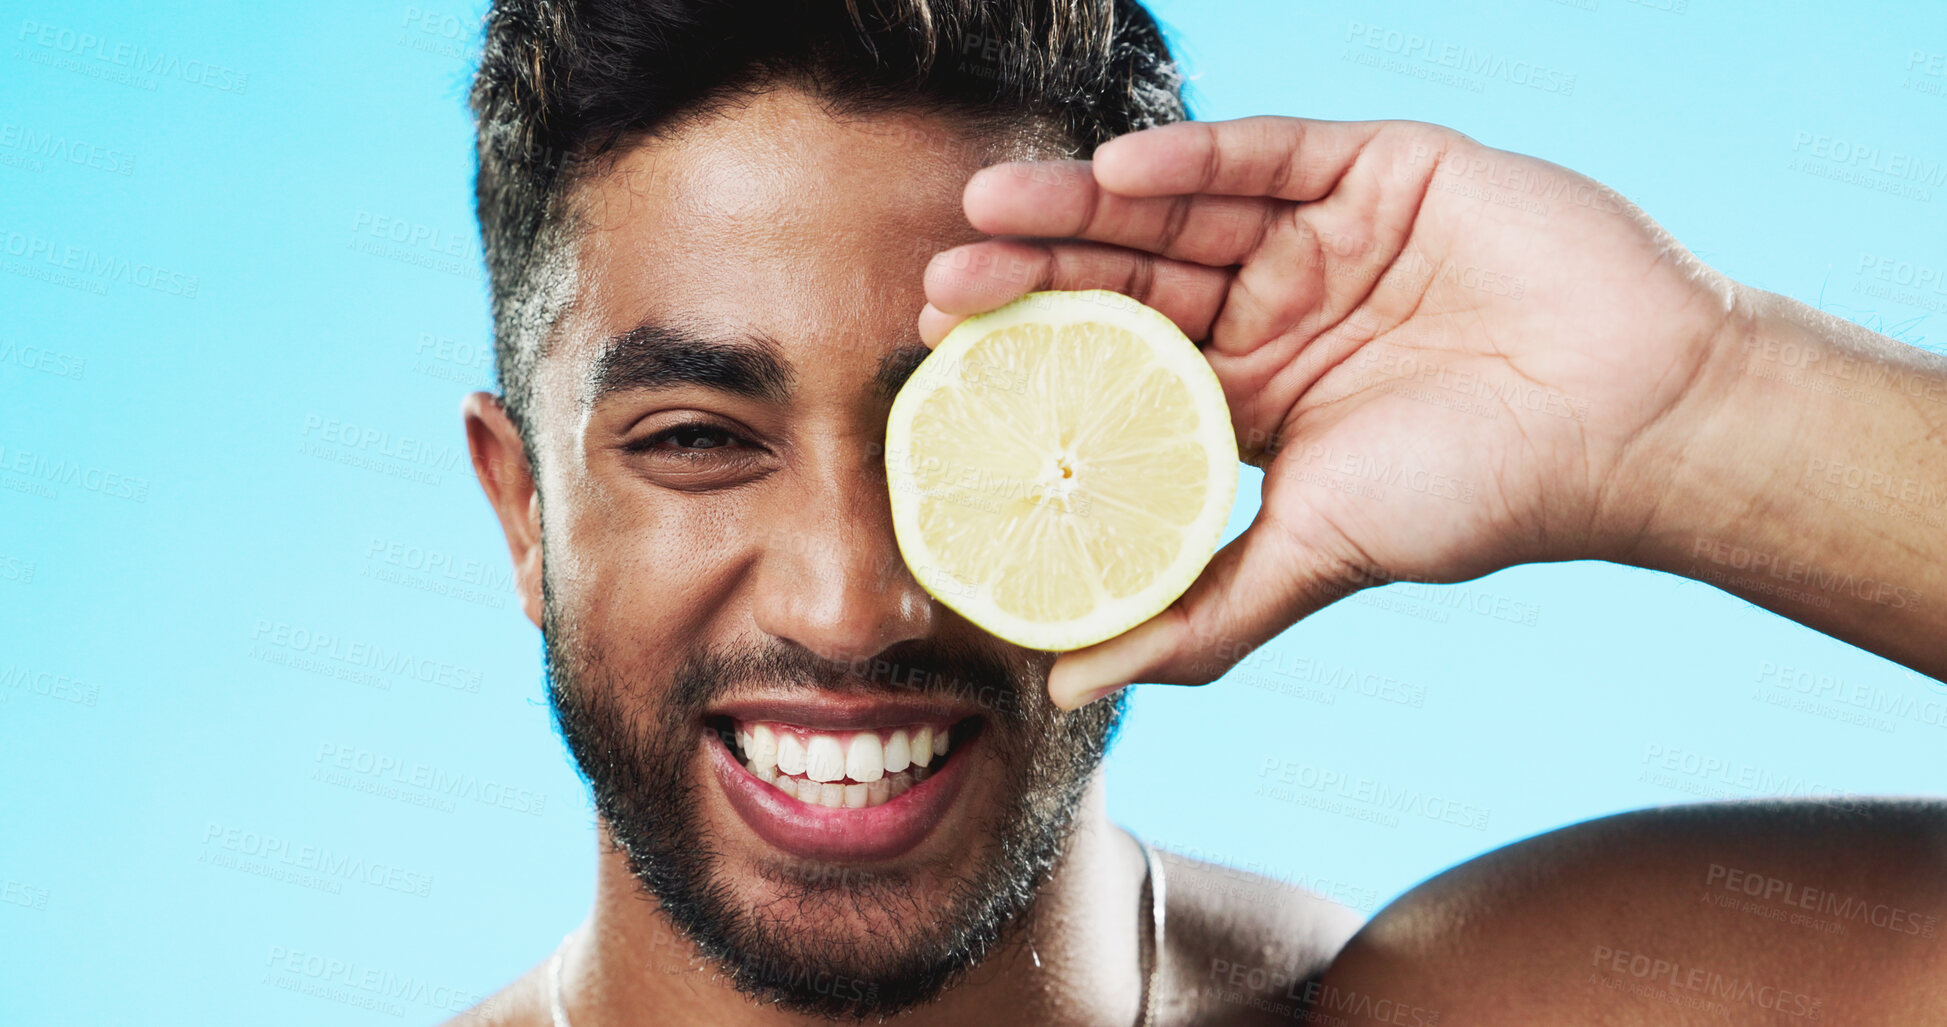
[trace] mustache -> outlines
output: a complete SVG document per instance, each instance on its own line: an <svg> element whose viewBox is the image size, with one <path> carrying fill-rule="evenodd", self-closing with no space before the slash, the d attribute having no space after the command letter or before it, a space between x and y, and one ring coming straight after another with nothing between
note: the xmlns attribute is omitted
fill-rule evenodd
<svg viewBox="0 0 1947 1027"><path fill-rule="evenodd" d="M825 658L801 646L782 641L754 646L699 647L677 670L663 705L676 712L699 713L743 687L764 686L768 691L873 696L922 696L975 705L1005 719L1024 720L1030 715L1026 697L1045 685L1045 675L1011 665L994 651L959 640L917 639L893 645L873 655L849 661Z"/></svg>

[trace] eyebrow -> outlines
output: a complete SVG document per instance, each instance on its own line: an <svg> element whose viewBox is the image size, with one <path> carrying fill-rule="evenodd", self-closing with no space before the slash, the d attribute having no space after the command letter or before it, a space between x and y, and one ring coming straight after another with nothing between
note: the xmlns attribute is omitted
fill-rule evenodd
<svg viewBox="0 0 1947 1027"><path fill-rule="evenodd" d="M890 403L920 364L932 352L921 343L911 343L885 353L880 359L874 378L874 390L880 398Z"/></svg>
<svg viewBox="0 0 1947 1027"><path fill-rule="evenodd" d="M588 376L587 401L590 407L609 394L636 389L662 389L693 385L778 404L788 401L796 376L775 340L758 332L731 338L716 338L684 326L647 323L606 339ZM873 377L874 392L889 404L932 350L915 341L882 354Z"/></svg>
<svg viewBox="0 0 1947 1027"><path fill-rule="evenodd" d="M788 362L780 356L778 343L760 333L747 333L728 338L716 338L688 326L646 323L605 340L588 375L585 394L590 407L608 395L621 391L698 386L738 396L780 404L787 401L796 378Z"/></svg>

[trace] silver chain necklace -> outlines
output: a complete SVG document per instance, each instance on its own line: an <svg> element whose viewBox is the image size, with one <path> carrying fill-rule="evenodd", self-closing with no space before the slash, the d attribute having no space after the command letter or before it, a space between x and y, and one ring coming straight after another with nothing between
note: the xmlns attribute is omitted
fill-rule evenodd
<svg viewBox="0 0 1947 1027"><path fill-rule="evenodd" d="M1136 839L1145 857L1146 874L1142 895L1147 929L1141 940L1141 973L1143 982L1137 1027L1149 1027L1158 998L1158 984L1163 948L1166 905L1162 864L1152 847L1140 839ZM573 932L565 936L550 958L547 971L548 988L552 1027L572 1027L561 996L560 973L565 948L573 936Z"/></svg>

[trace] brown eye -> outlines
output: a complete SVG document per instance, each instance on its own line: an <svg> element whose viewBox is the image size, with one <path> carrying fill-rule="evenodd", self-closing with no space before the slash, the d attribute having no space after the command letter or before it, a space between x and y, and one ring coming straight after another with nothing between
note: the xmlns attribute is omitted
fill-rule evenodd
<svg viewBox="0 0 1947 1027"><path fill-rule="evenodd" d="M730 433L714 428L702 426L685 426L665 433L663 439L676 448L701 450L721 448L730 445L736 440Z"/></svg>
<svg viewBox="0 0 1947 1027"><path fill-rule="evenodd" d="M681 452L700 452L727 448L744 442L738 436L722 428L704 424L686 424L667 429L628 447L631 451L644 451L657 450Z"/></svg>
<svg viewBox="0 0 1947 1027"><path fill-rule="evenodd" d="M668 490L702 494L737 488L763 479L777 464L776 456L761 439L733 425L713 418L669 424L636 441L625 443L621 447L630 469L651 484Z"/></svg>

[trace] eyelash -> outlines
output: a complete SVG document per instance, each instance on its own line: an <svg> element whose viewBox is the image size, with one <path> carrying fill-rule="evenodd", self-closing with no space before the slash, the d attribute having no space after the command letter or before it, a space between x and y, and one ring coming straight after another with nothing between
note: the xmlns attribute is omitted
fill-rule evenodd
<svg viewBox="0 0 1947 1027"><path fill-rule="evenodd" d="M740 447L748 449L751 444L739 435L716 424L698 421L674 425L636 442L628 444L624 449L633 453L643 453L655 450L676 437L687 433L715 434L729 440L725 445L698 448L676 447L671 452L684 455L707 454Z"/></svg>

